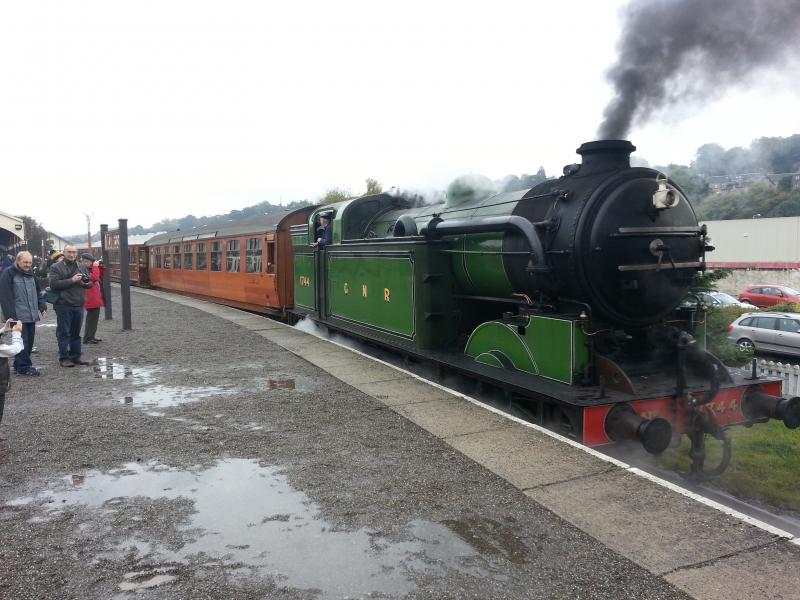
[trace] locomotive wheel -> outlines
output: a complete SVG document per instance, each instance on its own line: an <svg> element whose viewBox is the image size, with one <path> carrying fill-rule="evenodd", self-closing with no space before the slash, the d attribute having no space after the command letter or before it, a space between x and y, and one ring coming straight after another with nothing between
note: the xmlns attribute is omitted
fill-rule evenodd
<svg viewBox="0 0 800 600"><path fill-rule="evenodd" d="M737 345L738 349L742 352L751 353L755 353L755 346L751 340L747 338L743 338L737 341Z"/></svg>

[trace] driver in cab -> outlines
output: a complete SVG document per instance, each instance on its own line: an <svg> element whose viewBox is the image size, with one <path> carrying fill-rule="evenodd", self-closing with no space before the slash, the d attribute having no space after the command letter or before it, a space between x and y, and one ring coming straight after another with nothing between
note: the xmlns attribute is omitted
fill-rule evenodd
<svg viewBox="0 0 800 600"><path fill-rule="evenodd" d="M332 226L329 212L320 215L319 221L320 225L316 228L317 237L315 245L319 248L332 244Z"/></svg>

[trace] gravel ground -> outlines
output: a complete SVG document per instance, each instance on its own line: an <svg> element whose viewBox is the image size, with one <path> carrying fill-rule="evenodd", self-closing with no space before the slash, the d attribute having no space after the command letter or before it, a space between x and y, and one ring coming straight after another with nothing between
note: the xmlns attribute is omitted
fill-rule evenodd
<svg viewBox="0 0 800 600"><path fill-rule="evenodd" d="M39 378L14 377L1 428L0 467L0 598L289 598L684 598L681 592L611 551L546 510L508 484L377 402L256 334L208 314L147 295L133 293L133 332L121 332L121 319L100 322L101 345L88 346L83 358L97 362L93 367L59 368L52 315L37 332Z"/></svg>

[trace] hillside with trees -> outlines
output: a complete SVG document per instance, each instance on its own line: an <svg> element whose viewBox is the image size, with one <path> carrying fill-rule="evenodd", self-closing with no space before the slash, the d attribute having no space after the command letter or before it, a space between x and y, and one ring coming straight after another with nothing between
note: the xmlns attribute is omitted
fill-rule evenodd
<svg viewBox="0 0 800 600"><path fill-rule="evenodd" d="M772 217L800 216L800 183L795 183L795 175L800 174L800 133L787 137L765 137L754 140L748 148L736 147L728 149L713 143L705 144L698 149L692 162L688 165L673 164L653 167L663 171L683 188L701 220L720 220L759 217L763 218Z"/></svg>
<svg viewBox="0 0 800 600"><path fill-rule="evenodd" d="M738 218L800 216L800 180L795 182L794 175L800 174L800 133L787 137L764 137L754 140L748 148L738 147L726 149L715 142L701 145L688 165L675 163L652 167L664 172L682 187L701 220L721 220ZM162 231L189 230L195 227L220 224L265 214L270 214L311 205L310 201L302 200L283 205L276 205L267 201L223 214L199 217L190 215L177 219L164 219L147 227L138 225L129 229L131 235L151 233ZM496 192L508 192L529 189L549 178L541 166L536 174L508 175L493 182ZM365 194L381 193L383 187L377 180L368 178L364 191L354 193L347 188L331 187L315 202L322 204L328 204ZM649 166L646 160L633 157L633 166ZM85 237L81 234L68 238L81 242ZM432 195L436 197L444 197L444 190Z"/></svg>

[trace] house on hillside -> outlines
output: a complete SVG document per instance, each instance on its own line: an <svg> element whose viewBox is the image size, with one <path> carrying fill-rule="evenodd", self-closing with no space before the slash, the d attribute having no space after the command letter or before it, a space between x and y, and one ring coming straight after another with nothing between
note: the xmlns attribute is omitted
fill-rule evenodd
<svg viewBox="0 0 800 600"><path fill-rule="evenodd" d="M800 172L793 173L764 174L760 173L749 173L726 176L710 176L706 178L711 192L718 194L733 191L746 189L756 185L763 185L774 188L777 187L784 178L789 177L791 182L791 191L800 189Z"/></svg>

